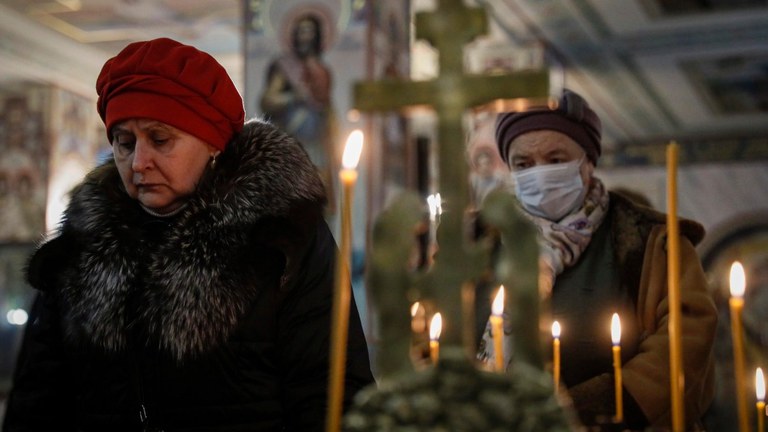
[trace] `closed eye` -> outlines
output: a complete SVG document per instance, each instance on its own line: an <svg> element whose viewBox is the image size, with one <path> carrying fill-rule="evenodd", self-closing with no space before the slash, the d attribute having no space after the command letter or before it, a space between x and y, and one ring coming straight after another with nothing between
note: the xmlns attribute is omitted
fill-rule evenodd
<svg viewBox="0 0 768 432"><path fill-rule="evenodd" d="M131 152L134 150L136 141L134 137L129 134L121 133L113 136L113 145L118 147L122 152Z"/></svg>

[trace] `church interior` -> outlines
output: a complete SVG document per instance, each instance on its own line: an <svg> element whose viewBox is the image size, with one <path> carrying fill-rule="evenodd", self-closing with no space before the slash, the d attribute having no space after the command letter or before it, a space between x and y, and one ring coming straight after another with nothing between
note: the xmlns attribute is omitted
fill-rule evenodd
<svg viewBox="0 0 768 432"><path fill-rule="evenodd" d="M328 85L323 96L333 122L330 130L295 133L326 178L330 196L326 218L338 240L343 230L344 185L336 181L345 137L356 128L366 134L351 206L350 268L353 290L374 364L379 352L376 296L369 289L372 231L377 220L404 191L433 201L450 173L440 173L443 138L437 135L441 112L419 103L405 108L406 93L391 92L377 112L360 108L369 103L357 96L359 82L439 80L448 55L420 36L418 14L434 12L462 0L0 0L0 243L0 403L9 394L15 362L34 295L23 275L28 255L58 226L69 192L92 168L113 156L96 109L95 82L103 64L129 43L166 36L210 53L227 71L244 100L246 116L272 119L270 93L281 54L297 48L290 38L299 14L308 11L320 17L317 32ZM729 268L738 259L746 271L743 318L750 424L754 421L755 367L768 368L768 185L768 5L762 0L464 0L463 5L485 11L486 31L465 44L457 55L466 75L478 76L477 93L493 90L481 78L533 72L546 83L550 99L567 88L583 95L602 123L602 154L594 171L608 190L639 195L651 209L669 211L669 145L679 148L676 206L678 217L698 221L707 233L696 248L718 316L714 348L716 363L714 400L703 421L708 431L740 430L735 393L732 322L729 307ZM523 95L468 108L459 122L462 146L448 156L464 162L473 205L479 208L491 189L513 189L507 164L499 157L493 131L497 113L525 106L536 101ZM435 92L460 92L447 86L433 87Z"/></svg>

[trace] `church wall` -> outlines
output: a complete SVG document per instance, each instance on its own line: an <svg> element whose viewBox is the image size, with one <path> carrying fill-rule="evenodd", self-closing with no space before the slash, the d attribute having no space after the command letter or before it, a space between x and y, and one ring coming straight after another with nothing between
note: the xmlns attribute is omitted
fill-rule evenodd
<svg viewBox="0 0 768 432"><path fill-rule="evenodd" d="M0 88L0 202L0 352L4 353L0 358L0 399L9 388L11 375L21 339L23 325L26 321L26 311L30 310L34 293L24 279L23 271L28 257L35 245L57 226L70 189L96 164L97 142L104 149L106 142L101 124L95 110L95 101L56 86L31 82L6 82Z"/></svg>
<svg viewBox="0 0 768 432"><path fill-rule="evenodd" d="M678 215L700 221L709 232L723 230L723 225L741 217L748 217L754 214L768 211L768 189L758 186L768 184L768 162L740 162L736 163L713 163L690 165L681 165L678 169ZM597 175L605 182L607 187L625 187L642 193L648 197L656 208L666 212L666 168L662 166L641 166L643 167L598 168Z"/></svg>

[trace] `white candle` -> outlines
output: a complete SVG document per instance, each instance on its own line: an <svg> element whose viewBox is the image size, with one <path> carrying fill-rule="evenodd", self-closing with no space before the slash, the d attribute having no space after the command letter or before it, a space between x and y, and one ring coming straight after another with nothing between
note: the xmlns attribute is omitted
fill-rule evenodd
<svg viewBox="0 0 768 432"><path fill-rule="evenodd" d="M428 255L427 261L431 263L432 261L432 255L437 247L437 228L439 224L439 217L442 212L442 200L439 192L435 194L432 194L427 197L427 202L429 210L430 218L427 253Z"/></svg>

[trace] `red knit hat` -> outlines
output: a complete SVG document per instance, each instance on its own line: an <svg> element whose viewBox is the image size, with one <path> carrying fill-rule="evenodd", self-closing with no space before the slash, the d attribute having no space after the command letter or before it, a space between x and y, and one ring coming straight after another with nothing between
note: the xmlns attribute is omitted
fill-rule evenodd
<svg viewBox="0 0 768 432"><path fill-rule="evenodd" d="M522 134L537 130L553 130L567 135L583 148L588 158L595 166L601 153L601 122L596 114L579 94L565 88L555 110L547 108L534 108L527 111L502 113L497 117L495 136L500 155L505 162L509 164L509 148L512 140Z"/></svg>
<svg viewBox="0 0 768 432"><path fill-rule="evenodd" d="M167 38L133 43L126 47L116 56L108 60L103 67L96 82L98 98L97 109L106 127L108 138L112 141L111 128L118 122L134 118L147 118L163 122L193 135L211 145L223 150L234 135L242 130L244 122L243 101L224 68L210 55L197 49Z"/></svg>

